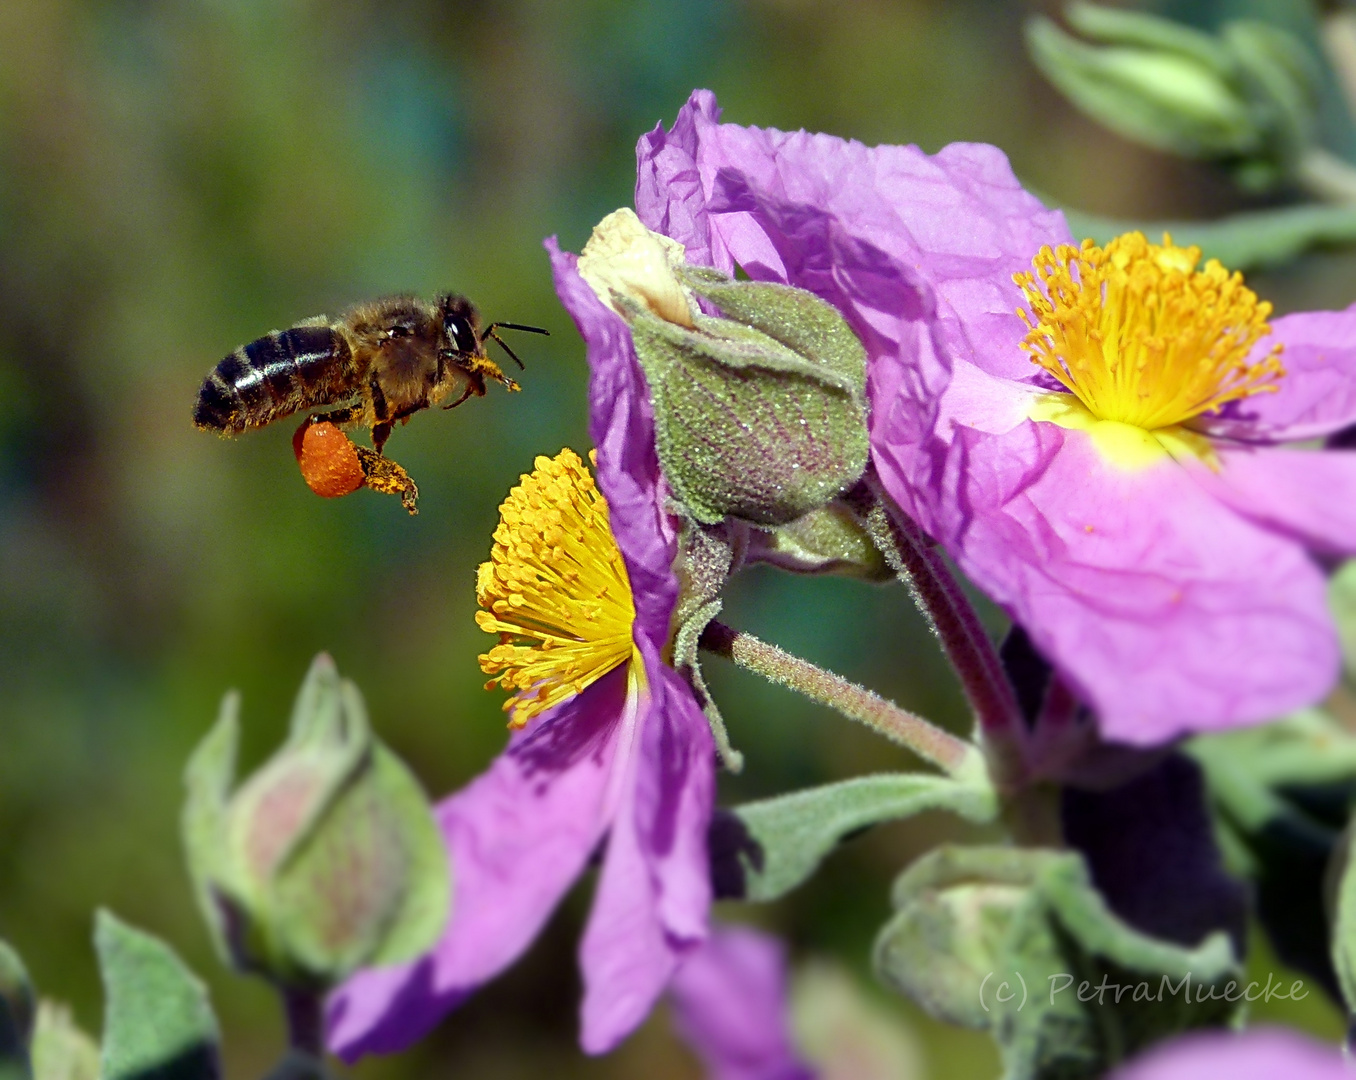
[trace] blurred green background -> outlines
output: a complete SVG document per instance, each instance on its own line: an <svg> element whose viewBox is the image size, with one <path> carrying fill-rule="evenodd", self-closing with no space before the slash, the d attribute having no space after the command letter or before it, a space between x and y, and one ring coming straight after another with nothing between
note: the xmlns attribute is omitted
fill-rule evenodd
<svg viewBox="0 0 1356 1080"><path fill-rule="evenodd" d="M177 843L181 766L229 686L243 690L248 760L257 761L281 736L293 693L315 651L327 649L366 692L376 727L438 795L480 771L505 740L499 695L485 693L474 657L488 642L473 623L475 565L486 555L499 501L536 454L587 446L583 346L552 293L542 237L578 251L598 217L631 201L636 137L674 115L694 86L714 88L729 120L936 148L958 138L998 143L1029 183L1086 210L1123 215L1211 216L1246 204L1222 178L1120 141L1074 113L1025 60L1020 29L1025 14L1054 7L1006 0L574 0L182 0L0 0L0 910L0 933L21 948L43 992L70 1001L87 1030L100 1028L100 994L88 937L97 904L168 938L209 981L225 1028L230 1075L260 1075L281 1049L281 1025L267 990L218 969L194 910ZM550 327L551 339L521 339L524 390L417 417L389 446L421 484L421 516L409 520L395 500L368 493L322 502L300 482L285 424L229 443L193 430L188 417L199 381L222 354L268 330L384 292L465 292L487 316ZM581 883L528 957L410 1053L357 1066L355 1077L697 1077L698 1069L658 1015L615 1056L590 1061L575 1048L575 943L591 885ZM965 723L961 698L902 590L757 572L735 583L727 618L958 728ZM822 711L712 660L710 676L749 770L723 790L729 800L907 763L905 755ZM866 980L866 948L886 912L889 880L907 860L960 827L934 817L875 832L836 855L816 881L775 908L745 913L788 935L797 958L834 953ZM1356 260L1326 253L1253 281L1284 310L1356 300ZM881 997L919 1041L927 1076L992 1075L996 1060L984 1037L942 1028ZM1314 996L1297 1021L1334 1036L1341 1024Z"/></svg>

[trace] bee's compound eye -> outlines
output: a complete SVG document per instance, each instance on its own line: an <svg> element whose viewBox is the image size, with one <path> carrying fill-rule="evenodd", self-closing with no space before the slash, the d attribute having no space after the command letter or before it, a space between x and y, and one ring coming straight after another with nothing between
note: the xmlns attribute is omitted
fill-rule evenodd
<svg viewBox="0 0 1356 1080"><path fill-rule="evenodd" d="M448 338L452 345L458 353L467 354L474 354L478 351L479 340L468 319L461 315L448 315L445 320L445 330Z"/></svg>

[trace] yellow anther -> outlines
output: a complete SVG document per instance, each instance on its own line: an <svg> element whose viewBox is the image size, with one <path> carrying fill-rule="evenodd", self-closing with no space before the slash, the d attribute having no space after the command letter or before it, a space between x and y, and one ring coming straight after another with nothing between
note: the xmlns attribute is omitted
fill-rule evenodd
<svg viewBox="0 0 1356 1080"><path fill-rule="evenodd" d="M505 704L512 727L521 727L537 714L569 698L632 657L635 611L626 568L611 530L608 506L584 463L567 448L554 458L537 457L533 474L523 476L502 505L490 561L481 565L477 574L478 626L485 632L500 635L500 642L478 658L483 672L496 676L486 687L498 685L515 693Z"/></svg>
<svg viewBox="0 0 1356 1080"><path fill-rule="evenodd" d="M1200 249L1176 247L1165 234L1163 246L1152 244L1137 232L1120 236L1101 249L1087 239L1081 247L1042 248L1033 261L1034 271L1013 275L1032 310L1017 312L1029 328L1020 346L1040 365L1077 397L1095 417L1153 430L1170 427L1257 393L1274 392L1284 372L1278 343L1254 363L1247 360L1257 342L1272 331L1266 320L1273 309L1214 259L1198 270Z"/></svg>

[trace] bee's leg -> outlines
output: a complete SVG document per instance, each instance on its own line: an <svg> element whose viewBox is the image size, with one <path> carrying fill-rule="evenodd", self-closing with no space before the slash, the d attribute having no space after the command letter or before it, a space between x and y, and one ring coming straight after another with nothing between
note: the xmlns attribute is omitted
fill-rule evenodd
<svg viewBox="0 0 1356 1080"><path fill-rule="evenodd" d="M378 492L398 495L409 514L417 515L418 489L410 476L400 465L358 444L355 448L363 474L365 486Z"/></svg>
<svg viewBox="0 0 1356 1080"><path fill-rule="evenodd" d="M487 376L500 383L509 391L516 391L521 388L516 381L506 376L496 363L487 357L479 357L471 356L462 361L462 365L467 372L475 377L479 375L483 394L483 380Z"/></svg>
<svg viewBox="0 0 1356 1080"><path fill-rule="evenodd" d="M377 456L382 454L384 446L392 432L392 423L388 421L380 421L371 428L371 437Z"/></svg>
<svg viewBox="0 0 1356 1080"><path fill-rule="evenodd" d="M405 406L398 410L389 418L392 423L398 421L405 424L411 416L419 411L427 408L429 404L427 400L422 400L410 405Z"/></svg>
<svg viewBox="0 0 1356 1080"><path fill-rule="evenodd" d="M473 393L483 397L485 392L483 380L478 375L472 374L463 393L456 401L442 406L444 410L454 408L467 400Z"/></svg>
<svg viewBox="0 0 1356 1080"><path fill-rule="evenodd" d="M362 405L355 405L322 413L313 414L306 419L305 423L308 425L326 422L341 426L351 423L360 418L363 412Z"/></svg>

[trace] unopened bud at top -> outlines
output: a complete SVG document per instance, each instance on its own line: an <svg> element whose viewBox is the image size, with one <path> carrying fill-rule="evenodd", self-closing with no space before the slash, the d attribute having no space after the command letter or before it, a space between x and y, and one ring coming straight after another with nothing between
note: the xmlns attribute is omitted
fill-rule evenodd
<svg viewBox="0 0 1356 1080"><path fill-rule="evenodd" d="M686 264L682 246L645 228L630 210L619 210L601 221L579 261L579 271L601 299L626 319L654 407L657 455L673 495L693 519L708 525L730 518L762 526L782 525L822 506L850 487L864 473L867 449L864 347L835 308L807 291L775 283L733 281L716 271ZM698 297L722 313L718 318L702 313Z"/></svg>
<svg viewBox="0 0 1356 1080"><path fill-rule="evenodd" d="M315 662L297 698L286 743L263 767L233 791L238 725L238 697L228 694L217 724L195 752L185 775L189 793L183 819L184 840L199 900L223 957L238 968L260 972L283 986L327 987L361 966L410 960L436 942L450 906L450 880L444 848L424 794L403 764L372 735L361 696L352 682L341 680L330 658L322 654Z"/></svg>
<svg viewBox="0 0 1356 1080"><path fill-rule="evenodd" d="M1147 13L1076 2L1065 11L1069 24L1096 44L1074 38L1045 17L1034 17L1027 25L1028 46L1036 64L1076 107L1121 135L1153 147L1189 157L1214 160L1231 169L1241 186L1267 188L1294 174L1313 141L1318 121L1318 93L1322 75L1303 43L1283 29L1257 20L1237 19L1226 22L1216 35Z"/></svg>

